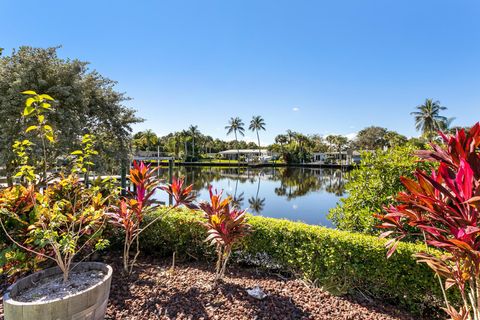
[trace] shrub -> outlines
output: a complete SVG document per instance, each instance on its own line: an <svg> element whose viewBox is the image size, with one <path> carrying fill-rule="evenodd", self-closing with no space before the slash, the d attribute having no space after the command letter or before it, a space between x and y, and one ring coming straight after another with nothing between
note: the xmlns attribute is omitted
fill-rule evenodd
<svg viewBox="0 0 480 320"><path fill-rule="evenodd" d="M432 167L431 163L420 162L414 154L417 149L412 145L406 145L388 149L386 151L378 150L373 153L365 152L362 155L362 160L360 166L350 172L345 189L348 196L342 199L335 209L330 210L329 217L339 229L344 230L373 234L379 234L378 229L374 228L378 223L371 213L380 213L383 207L391 204L395 204L395 200L394 196L400 191L405 190L399 178L402 176L413 177L413 172L418 168L427 169Z"/></svg>
<svg viewBox="0 0 480 320"><path fill-rule="evenodd" d="M412 255L424 249L421 244L402 243L397 247L398 254L387 260L384 249L385 241L376 237L283 220L249 215L248 220L253 232L245 238L241 247L244 253L251 255L266 254L285 268L300 273L306 278L326 286L337 285L344 291L358 290L368 295L402 305L412 311L419 313L430 307L440 305L441 291L431 285L434 275L432 271L424 265L418 265ZM164 255L170 254L174 251L198 258L214 259L216 253L204 240L207 234L201 225L195 222L203 221L201 213L195 214L185 210L179 210L170 213L152 225L150 229L145 231L141 244L144 250L153 253ZM147 221L160 214L160 210L146 220Z"/></svg>
<svg viewBox="0 0 480 320"><path fill-rule="evenodd" d="M27 121L34 117L36 125L31 125L25 131L25 135L29 132L37 133L42 142L43 158L38 164L32 161L27 147L33 144L28 140L16 141L13 146L18 157L18 167L16 176L23 183L0 190L0 224L8 239L15 245L2 252L2 262L6 268L2 268L2 272L25 271L11 260L18 259L23 265L32 266L25 262L28 255L19 254L18 247L37 257L54 261L63 273L63 281L67 282L74 259L78 253L84 249L102 249L109 243L100 237L106 222L107 201L108 197L103 197L99 187L89 188L79 181L77 171L88 173L89 155L89 150L75 151L74 170L69 173L62 172L57 180L52 180L52 174L47 171L51 165L48 161L47 152L47 142L51 143L55 141L54 130L45 120L46 111L51 109L51 105L47 102L54 99L44 94L39 95L33 91L26 91L22 93L30 96L26 100L22 121ZM34 173L39 167L41 171L40 177Z"/></svg>

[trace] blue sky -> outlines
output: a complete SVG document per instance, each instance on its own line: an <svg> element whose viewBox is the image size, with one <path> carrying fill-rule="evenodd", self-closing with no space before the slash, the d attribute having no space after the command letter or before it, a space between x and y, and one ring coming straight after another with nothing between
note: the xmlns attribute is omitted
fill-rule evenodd
<svg viewBox="0 0 480 320"><path fill-rule="evenodd" d="M90 61L92 68L119 82L117 88L134 99L128 103L147 121L135 127L136 131L149 128L161 135L196 123L202 132L226 139L224 127L231 116L239 116L247 123L253 115L262 115L267 123L267 132L262 134L264 142L272 142L275 135L289 129L307 133L331 134L351 134L368 125L383 126L409 136L417 135L410 112L427 97L440 100L448 109L445 115L456 117L455 125L468 125L480 120L480 1L429 0L300 1L225 0L217 1L98 1L41 1L23 1L1 0L0 5L0 46L9 54L13 48L23 45L44 47L62 45L61 56ZM255 136L247 132L247 140Z"/></svg>

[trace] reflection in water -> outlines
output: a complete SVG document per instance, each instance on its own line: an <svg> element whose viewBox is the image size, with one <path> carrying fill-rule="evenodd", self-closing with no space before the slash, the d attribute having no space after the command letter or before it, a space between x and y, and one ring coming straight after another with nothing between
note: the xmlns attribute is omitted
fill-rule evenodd
<svg viewBox="0 0 480 320"><path fill-rule="evenodd" d="M345 177L345 171L336 169L288 168L229 168L207 167L174 167L174 176L184 176L187 184L193 184L194 194L199 201L208 199L208 188L210 184L219 191L223 189L225 193L233 198L234 205L239 208L244 208L248 206L250 212L272 217L285 218L293 220L302 220L308 223L332 226L326 218L329 209L334 207L339 198L344 195ZM168 170L161 168L160 173L161 177L167 179Z"/></svg>

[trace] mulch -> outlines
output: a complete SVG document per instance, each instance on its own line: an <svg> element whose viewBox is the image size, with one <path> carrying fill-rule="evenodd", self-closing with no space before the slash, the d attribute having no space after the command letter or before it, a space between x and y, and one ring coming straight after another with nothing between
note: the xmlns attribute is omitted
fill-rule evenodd
<svg viewBox="0 0 480 320"><path fill-rule="evenodd" d="M338 297L311 286L298 279L269 274L254 269L230 265L224 280L213 287L214 266L204 262L189 261L178 263L172 272L170 259L160 259L149 257L140 259L133 275L129 276L123 275L121 271L121 260L119 256L105 259L115 269L106 319L146 320L161 319L282 319L322 319L355 320L359 319L388 320L398 319L405 320L416 319L407 313L389 305L383 305L377 301L360 301L351 297ZM258 300L248 295L246 289L259 285L268 296L262 300ZM0 305L0 319L3 319L3 310Z"/></svg>
<svg viewBox="0 0 480 320"><path fill-rule="evenodd" d="M231 264L224 279L215 287L212 283L214 276L214 266L203 262L181 262L171 271L171 260L150 258L139 261L137 272L129 278L115 271L112 286L112 291L107 312L107 319L241 319L337 319L341 320L374 319L383 320L400 319L405 320L415 318L391 306L381 306L378 302L356 301L351 297L336 297L316 287L309 286L299 279L287 279L283 277L264 273L252 268L242 268ZM261 301L247 295L246 289L259 285L268 296ZM114 269L121 270L120 261L113 261Z"/></svg>

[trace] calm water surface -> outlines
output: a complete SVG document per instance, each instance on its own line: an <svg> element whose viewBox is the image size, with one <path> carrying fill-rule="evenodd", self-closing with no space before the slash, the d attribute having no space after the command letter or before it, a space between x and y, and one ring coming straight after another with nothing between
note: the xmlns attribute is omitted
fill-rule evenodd
<svg viewBox="0 0 480 320"><path fill-rule="evenodd" d="M194 185L194 191L198 201L208 200L208 186L210 185L219 190L224 190L224 194L231 195L238 206L254 214L277 218L285 218L291 220L332 227L332 223L327 218L329 209L335 207L340 197L344 196L344 189L346 172L337 169L285 168L229 168L207 167L174 167L174 176L184 176L187 183ZM168 202L168 197L162 192L157 193L157 199ZM161 168L160 173L162 178L168 179L168 168Z"/></svg>

